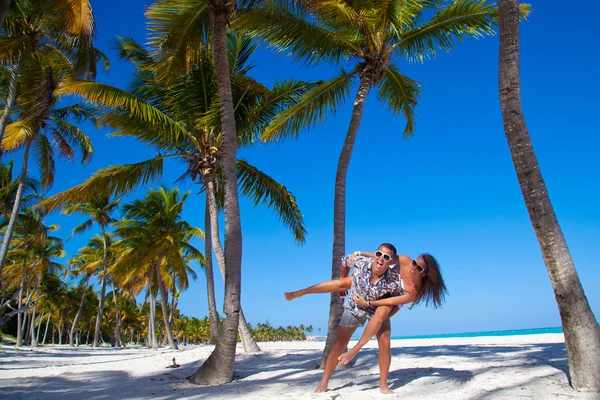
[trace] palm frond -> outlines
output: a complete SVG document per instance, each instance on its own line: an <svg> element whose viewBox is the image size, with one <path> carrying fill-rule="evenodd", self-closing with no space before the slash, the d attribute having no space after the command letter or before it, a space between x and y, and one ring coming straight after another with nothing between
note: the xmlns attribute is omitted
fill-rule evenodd
<svg viewBox="0 0 600 400"><path fill-rule="evenodd" d="M79 225L74 228L73 229L71 233L68 237L67 240L71 239L74 235L85 232L86 231L92 228L93 224L93 220L91 219L86 220L86 221Z"/></svg>
<svg viewBox="0 0 600 400"><path fill-rule="evenodd" d="M406 120L406 126L404 132L405 137L411 136L414 132L416 115L414 110L418 103L418 98L420 94L420 86L417 82L406 76L401 74L394 64L389 63L385 71L384 76L378 84L378 93L379 99L383 101L393 113L395 115L401 114Z"/></svg>
<svg viewBox="0 0 600 400"><path fill-rule="evenodd" d="M162 175L163 165L163 159L169 156L158 156L158 157L145 161L133 164L109 167L96 172L83 183L65 191L50 197L40 203L36 207L48 213L54 210L62 208L71 204L79 203L88 201L95 196L102 195L111 195L116 197L120 197L131 192L140 185L144 186L159 179Z"/></svg>
<svg viewBox="0 0 600 400"><path fill-rule="evenodd" d="M303 130L323 122L326 116L334 115L339 104L349 95L353 77L356 73L348 73L343 70L338 76L324 82L320 82L311 90L303 94L300 100L294 105L277 115L265 130L262 136L263 140L269 141L282 139L296 136Z"/></svg>
<svg viewBox="0 0 600 400"><path fill-rule="evenodd" d="M177 142L184 131L182 127L162 112L153 106L131 94L127 92L109 85L86 81L73 80L64 83L58 91L61 94L74 94L82 97L94 104L98 104L108 107L126 110L131 116L140 121L155 128L155 134L159 134L169 141Z"/></svg>
<svg viewBox="0 0 600 400"><path fill-rule="evenodd" d="M255 206L262 204L267 206L275 211L278 216L282 221L292 232L296 241L302 244L306 242L306 231L302 214L297 206L295 198L285 187L277 182L271 177L258 170L257 168L247 163L244 159L237 160L237 165L238 179L241 193L249 197Z"/></svg>
<svg viewBox="0 0 600 400"><path fill-rule="evenodd" d="M2 143L2 147L8 151L13 151L23 146L29 140L33 139L35 132L27 121L17 121L8 125L5 130L4 137Z"/></svg>
<svg viewBox="0 0 600 400"><path fill-rule="evenodd" d="M76 148L81 152L82 162L84 165L90 161L94 153L93 146L89 137L85 133L75 126L61 120L54 120L54 126L64 140Z"/></svg>
<svg viewBox="0 0 600 400"><path fill-rule="evenodd" d="M409 60L422 62L429 57L435 55L437 49L448 51L455 47L457 41L461 41L468 37L478 38L495 33L494 28L498 22L498 10L496 6L483 0L476 1L470 0L456 0L439 11L425 24L404 32L401 38L397 43L396 49ZM527 4L520 8L524 17L528 14L531 8Z"/></svg>
<svg viewBox="0 0 600 400"><path fill-rule="evenodd" d="M54 181L55 170L54 151L50 142L45 135L38 135L34 142L34 148L33 146L34 153L37 159L37 164L40 171L42 187L46 190L50 188Z"/></svg>
<svg viewBox="0 0 600 400"><path fill-rule="evenodd" d="M249 34L253 37L259 37L278 52L291 54L296 61L302 61L307 65L313 65L326 60L336 64L354 54L360 53L360 48L354 44L355 37L329 31L304 20L299 19L287 10L274 8L268 9L238 10L240 17L236 19L232 25L237 29Z"/></svg>

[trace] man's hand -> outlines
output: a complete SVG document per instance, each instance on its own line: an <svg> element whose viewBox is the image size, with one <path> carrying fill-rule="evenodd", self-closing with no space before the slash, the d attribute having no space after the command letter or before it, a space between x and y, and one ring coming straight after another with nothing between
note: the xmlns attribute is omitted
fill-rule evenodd
<svg viewBox="0 0 600 400"><path fill-rule="evenodd" d="M368 306L368 302L362 297L356 294L355 294L353 298L354 298L355 303L361 306Z"/></svg>

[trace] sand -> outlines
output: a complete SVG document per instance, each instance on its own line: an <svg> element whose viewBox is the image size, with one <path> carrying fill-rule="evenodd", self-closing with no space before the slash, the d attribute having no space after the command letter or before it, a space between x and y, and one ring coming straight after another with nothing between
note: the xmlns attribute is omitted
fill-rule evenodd
<svg viewBox="0 0 600 400"><path fill-rule="evenodd" d="M204 387L193 385L186 380L212 352L213 346L191 346L176 350L163 349L156 351L135 347L122 349L57 346L48 346L32 349L3 345L0 349L0 398L15 399L236 399L363 399L382 398L463 400L468 399L600 399L600 394L573 391L568 384L566 353L562 334L532 335L496 337L393 340L389 384L395 393L391 395L380 394L378 388L377 344L373 340L359 353L354 366L336 370L329 385L330 391L321 395L311 393L320 381L322 372L316 368L325 342L282 342L260 343L261 353L247 356L238 345L234 381L220 386ZM166 368L174 356L180 367L175 369Z"/></svg>

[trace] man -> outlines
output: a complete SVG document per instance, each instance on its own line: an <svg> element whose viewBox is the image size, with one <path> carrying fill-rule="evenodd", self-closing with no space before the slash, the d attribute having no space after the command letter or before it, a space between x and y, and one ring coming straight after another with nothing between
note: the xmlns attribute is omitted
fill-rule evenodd
<svg viewBox="0 0 600 400"><path fill-rule="evenodd" d="M315 389L315 393L328 391L328 383L333 372L338 363L338 359L348 344L354 332L359 326L363 326L366 320L374 317L377 309L377 318L382 319L381 326L376 335L379 346L380 388L381 393L393 393L387 385L387 380L391 359L390 338L391 334L389 316L393 306L375 307L370 306L370 301L390 296L398 296L403 294L400 277L397 271L389 268L395 261L397 255L396 248L387 242L379 246L374 258L362 256L360 252L342 257L341 272L341 280L324 282L295 292L284 292L286 299L290 300L300 297L305 294L324 293L349 288L340 286L340 282L349 282L348 273L353 268L353 273L350 293L344 305L344 310L338 329L336 341L327 359L323 376L319 386ZM363 298L368 302L365 306L357 304L354 300L355 296Z"/></svg>

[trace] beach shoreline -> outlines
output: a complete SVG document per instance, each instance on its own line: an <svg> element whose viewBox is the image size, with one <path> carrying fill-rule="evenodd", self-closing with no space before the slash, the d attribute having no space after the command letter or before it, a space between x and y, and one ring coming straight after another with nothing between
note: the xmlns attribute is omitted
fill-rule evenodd
<svg viewBox="0 0 600 400"><path fill-rule="evenodd" d="M130 347L122 349L57 346L46 346L35 349L3 345L0 349L0 398L42 399L111 398L140 399L150 398L169 399L181 398L256 399L334 398L339 399L402 398L453 399L517 398L530 399L574 399L597 400L598 394L573 391L568 384L566 355L563 336L560 332L534 335L433 338L392 340L392 359L389 382L394 394L384 396L378 392L377 342L371 340L358 355L354 366L336 370L330 384L330 391L324 394L312 394L322 374L317 368L324 343L319 341L271 342L260 343L263 352L247 356L239 344L233 382L219 386L203 387L192 385L186 380L212 352L214 346L189 346L178 350L162 349L155 351L139 347ZM168 369L174 357L180 368Z"/></svg>

